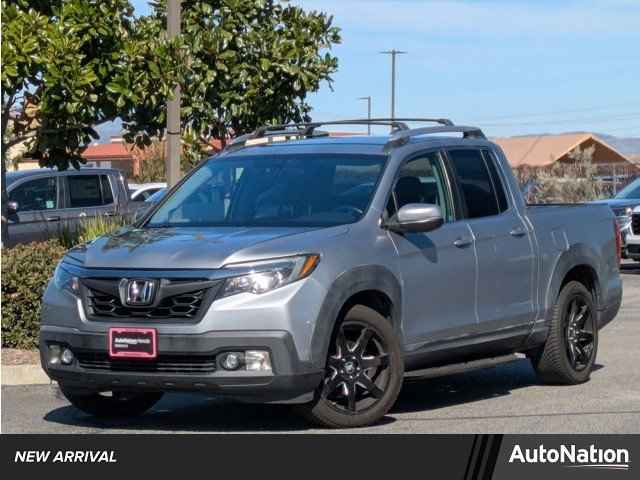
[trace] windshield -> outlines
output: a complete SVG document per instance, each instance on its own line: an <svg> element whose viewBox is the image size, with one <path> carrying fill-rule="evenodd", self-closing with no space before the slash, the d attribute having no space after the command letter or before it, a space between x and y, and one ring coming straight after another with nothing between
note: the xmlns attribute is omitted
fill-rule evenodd
<svg viewBox="0 0 640 480"><path fill-rule="evenodd" d="M305 154L303 155L255 156L219 158L210 160L196 171L169 197L160 206L147 223L147 227L236 226L329 226L356 222L364 215L388 157L381 155Z"/></svg>
<svg viewBox="0 0 640 480"><path fill-rule="evenodd" d="M636 179L636 180L628 185L617 194L614 198L623 199L640 199L640 179Z"/></svg>

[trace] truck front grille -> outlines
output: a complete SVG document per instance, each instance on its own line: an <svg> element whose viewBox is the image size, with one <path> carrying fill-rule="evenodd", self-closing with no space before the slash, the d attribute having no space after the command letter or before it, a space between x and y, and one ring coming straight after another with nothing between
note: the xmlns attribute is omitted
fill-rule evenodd
<svg viewBox="0 0 640 480"><path fill-rule="evenodd" d="M164 298L156 307L149 308L137 307L135 308L123 306L119 298L110 294L91 289L89 289L89 305L91 310L94 315L101 316L121 318L133 317L153 319L154 318L192 318L196 316L202 304L205 290L199 290L192 292Z"/></svg>
<svg viewBox="0 0 640 480"><path fill-rule="evenodd" d="M151 306L130 306L123 303L120 298L119 289L120 279L86 278L81 280L83 287L83 296L87 314L92 320L101 321L109 321L115 319L126 319L132 321L163 321L182 320L194 322L199 320L216 295L220 282L203 279L197 280L162 280L156 294L157 298Z"/></svg>
<svg viewBox="0 0 640 480"><path fill-rule="evenodd" d="M216 362L215 357L211 356L175 355L161 355L153 360L139 360L135 361L109 358L107 354L101 353L78 352L77 357L78 363L81 368L92 370L132 372L190 374L207 374L215 372L216 368Z"/></svg>
<svg viewBox="0 0 640 480"><path fill-rule="evenodd" d="M632 216L632 230L635 235L640 235L640 213L634 213Z"/></svg>

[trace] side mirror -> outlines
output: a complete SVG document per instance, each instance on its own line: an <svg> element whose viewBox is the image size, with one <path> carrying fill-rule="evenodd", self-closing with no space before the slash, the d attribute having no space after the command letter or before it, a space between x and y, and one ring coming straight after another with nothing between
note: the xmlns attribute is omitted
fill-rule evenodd
<svg viewBox="0 0 640 480"><path fill-rule="evenodd" d="M7 204L7 211L8 215L14 215L18 212L19 206L18 202L14 201L9 201Z"/></svg>
<svg viewBox="0 0 640 480"><path fill-rule="evenodd" d="M390 230L399 233L407 233L428 232L439 228L444 222L443 216L439 206L432 204L408 204L402 207L383 225Z"/></svg>

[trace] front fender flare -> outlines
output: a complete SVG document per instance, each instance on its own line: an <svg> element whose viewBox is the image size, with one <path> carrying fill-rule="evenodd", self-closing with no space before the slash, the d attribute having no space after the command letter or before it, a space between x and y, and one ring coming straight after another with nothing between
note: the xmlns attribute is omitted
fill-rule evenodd
<svg viewBox="0 0 640 480"><path fill-rule="evenodd" d="M392 272L383 266L360 266L339 275L330 287L322 304L312 339L311 356L314 367L324 369L328 351L335 325L341 310L350 297L358 293L369 290L377 290L388 296L392 303L391 321L397 334L402 338L401 315L401 289L400 282Z"/></svg>

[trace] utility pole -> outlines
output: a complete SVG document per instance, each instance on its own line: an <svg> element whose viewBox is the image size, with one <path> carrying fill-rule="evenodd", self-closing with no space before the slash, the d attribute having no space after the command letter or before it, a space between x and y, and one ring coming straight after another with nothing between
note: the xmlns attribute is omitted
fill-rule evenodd
<svg viewBox="0 0 640 480"><path fill-rule="evenodd" d="M171 187L179 181L180 177L181 136L180 121L180 86L176 85L173 93L175 97L167 102L167 153L165 161L168 187ZM168 0L167 11L167 34L169 39L173 39L180 34L181 24L181 0Z"/></svg>
<svg viewBox="0 0 640 480"><path fill-rule="evenodd" d="M360 97L357 99L362 100L366 100L367 102L367 119L371 121L371 105L372 97L370 96L366 96L364 97ZM367 124L367 133L370 137L371 133L371 124Z"/></svg>
<svg viewBox="0 0 640 480"><path fill-rule="evenodd" d="M396 56L408 53L405 51L401 51L393 49L392 50L379 52L382 54L390 55L392 60L391 77L391 119L395 119L395 81L396 73L395 75L396 67Z"/></svg>

